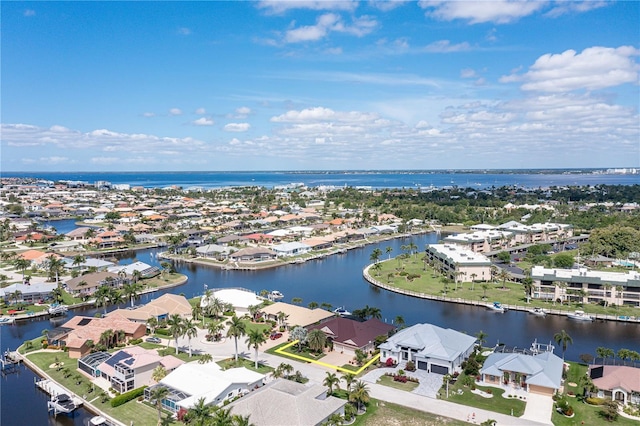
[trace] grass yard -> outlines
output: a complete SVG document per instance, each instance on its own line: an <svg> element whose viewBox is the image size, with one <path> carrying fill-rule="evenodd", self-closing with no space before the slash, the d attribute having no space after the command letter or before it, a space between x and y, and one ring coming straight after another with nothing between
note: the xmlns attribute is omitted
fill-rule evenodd
<svg viewBox="0 0 640 426"><path fill-rule="evenodd" d="M473 301L498 301L503 304L545 308L546 309L560 309L571 312L577 309L583 309L586 313L633 316L637 315L637 308L628 306L614 306L606 307L595 304L566 303L561 305L548 301L533 299L527 305L524 290L521 284L507 281L503 285L501 281L481 283L442 283L442 275L421 260L423 253L413 255L406 259L394 259L380 261L376 267L369 268L369 274L375 279L384 284L390 285L401 289L428 295ZM418 277L410 281L406 278L409 274ZM522 263L521 266L531 265ZM485 291L483 284L487 286Z"/></svg>
<svg viewBox="0 0 640 426"><path fill-rule="evenodd" d="M377 426L381 425L390 426L438 426L442 425L459 426L468 425L465 422L424 412L406 407L373 399L369 403L366 413L357 417L354 426Z"/></svg>
<svg viewBox="0 0 640 426"><path fill-rule="evenodd" d="M415 382L408 381L404 383L396 381L390 376L383 375L378 379L376 383L384 385L393 388L409 392L413 391L419 384Z"/></svg>
<svg viewBox="0 0 640 426"><path fill-rule="evenodd" d="M110 404L108 399L103 403L101 398L102 390L91 386L91 382L84 376L77 372L78 360L69 358L65 352L41 352L28 355L28 358L49 375L54 380L71 391L82 397L86 395L86 399L94 404L101 410L128 425L133 420L136 425L153 426L157 425L157 411L135 400L114 408ZM62 368L51 366L57 362L63 363ZM168 424L176 424L171 419Z"/></svg>
<svg viewBox="0 0 640 426"><path fill-rule="evenodd" d="M244 367L250 370L255 371L262 374L268 374L272 372L274 368L258 363L258 369L255 369L255 362L252 360L240 357L237 364L233 358L229 358L216 363L221 366L223 370L227 369L232 368Z"/></svg>
<svg viewBox="0 0 640 426"><path fill-rule="evenodd" d="M513 399L507 399L502 397L505 390L491 387L476 386L477 389L485 391L490 390L493 394L493 398L485 398L479 395L472 393L470 387L466 387L462 385L464 374L459 376L455 384L449 386L449 399L446 398L446 392L444 388L440 391L441 397L451 402L483 409L504 414L511 415L512 411L514 416L519 417L523 415L526 404L524 401ZM457 394L459 390L463 391L461 395Z"/></svg>

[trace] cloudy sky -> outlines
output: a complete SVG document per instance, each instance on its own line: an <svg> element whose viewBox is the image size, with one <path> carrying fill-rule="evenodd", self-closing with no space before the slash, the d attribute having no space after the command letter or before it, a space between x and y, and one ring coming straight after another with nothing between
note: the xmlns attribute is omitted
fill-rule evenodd
<svg viewBox="0 0 640 426"><path fill-rule="evenodd" d="M640 167L639 73L640 69L640 2L634 1L332 1L266 1L246 2L2 2L1 81L1 168L5 171L121 171L385 169Z"/></svg>

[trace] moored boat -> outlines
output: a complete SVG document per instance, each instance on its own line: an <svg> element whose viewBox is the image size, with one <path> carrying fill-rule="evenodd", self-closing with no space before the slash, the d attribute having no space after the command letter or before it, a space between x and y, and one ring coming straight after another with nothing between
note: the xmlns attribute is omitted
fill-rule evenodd
<svg viewBox="0 0 640 426"><path fill-rule="evenodd" d="M276 290L272 290L269 294L269 299L272 300L278 300L284 298L284 296L280 291Z"/></svg>
<svg viewBox="0 0 640 426"><path fill-rule="evenodd" d="M588 315L583 311L581 310L577 310L573 313L571 313L567 315L567 317L574 320L583 321L589 321L589 322L594 320L594 318Z"/></svg>
<svg viewBox="0 0 640 426"><path fill-rule="evenodd" d="M73 412L77 407L77 406L73 399L69 395L65 394L60 394L51 398L48 404L50 410L54 410L54 413L63 413L65 414Z"/></svg>
<svg viewBox="0 0 640 426"><path fill-rule="evenodd" d="M493 302L493 304L487 307L491 310L495 312L504 313L506 310L501 304L500 302Z"/></svg>
<svg viewBox="0 0 640 426"><path fill-rule="evenodd" d="M68 308L66 305L60 304L52 304L48 309L48 311L49 315L54 316L59 316L66 315Z"/></svg>
<svg viewBox="0 0 640 426"><path fill-rule="evenodd" d="M15 319L10 317L0 317L0 325L3 324L13 324L15 323Z"/></svg>
<svg viewBox="0 0 640 426"><path fill-rule="evenodd" d="M340 316L347 316L352 314L342 306L337 308L334 311L334 313Z"/></svg>
<svg viewBox="0 0 640 426"><path fill-rule="evenodd" d="M546 316L547 312L542 308L538 307L534 307L533 309L529 310L529 314L530 313L537 316Z"/></svg>

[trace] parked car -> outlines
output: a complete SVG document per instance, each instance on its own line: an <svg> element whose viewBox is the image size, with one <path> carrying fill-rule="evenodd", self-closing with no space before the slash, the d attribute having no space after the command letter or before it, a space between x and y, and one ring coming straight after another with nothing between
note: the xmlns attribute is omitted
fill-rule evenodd
<svg viewBox="0 0 640 426"><path fill-rule="evenodd" d="M274 332L276 333L271 333L270 338L271 340L275 340L281 338L283 334L279 332Z"/></svg>
<svg viewBox="0 0 640 426"><path fill-rule="evenodd" d="M161 339L157 337L149 337L145 339L145 341L150 343L159 344L161 343Z"/></svg>

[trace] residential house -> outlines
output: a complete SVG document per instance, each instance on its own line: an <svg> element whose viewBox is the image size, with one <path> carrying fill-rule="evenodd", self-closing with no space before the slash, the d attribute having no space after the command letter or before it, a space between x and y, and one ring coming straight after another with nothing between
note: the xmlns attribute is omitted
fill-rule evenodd
<svg viewBox="0 0 640 426"><path fill-rule="evenodd" d="M67 292L72 295L80 297L81 295L88 296L93 295L101 286L108 286L112 288L120 288L124 283L129 282L129 279L118 274L104 271L100 272L90 273L72 278L65 282Z"/></svg>
<svg viewBox="0 0 640 426"><path fill-rule="evenodd" d="M267 320L280 321L278 317L281 312L285 314L284 326L297 326L306 327L335 316L335 314L320 308L312 309L282 302L276 302L261 309Z"/></svg>
<svg viewBox="0 0 640 426"><path fill-rule="evenodd" d="M594 365L589 367L588 374L594 384L598 389L598 397L603 398L609 398L618 402L624 405L633 404L640 405L640 368L628 366L606 365L596 366Z"/></svg>
<svg viewBox="0 0 640 426"><path fill-rule="evenodd" d="M6 304L17 303L22 303L33 304L49 300L51 299L53 290L57 287L57 283L38 283L28 284L16 283L0 289L0 297Z"/></svg>
<svg viewBox="0 0 640 426"><path fill-rule="evenodd" d="M184 296L167 293L144 305L133 309L117 309L105 315L107 318L117 316L124 318L137 323L146 323L148 319L153 317L160 321L168 319L172 315L176 314L183 318L192 318L192 308L189 302Z"/></svg>
<svg viewBox="0 0 640 426"><path fill-rule="evenodd" d="M560 389L562 382L563 360L548 350L534 355L519 353L493 353L487 357L480 372L482 384L501 387L515 387L533 393L551 396Z"/></svg>
<svg viewBox="0 0 640 426"><path fill-rule="evenodd" d="M343 415L347 400L325 395L328 389L320 385L307 386L290 380L278 379L232 403L228 406L233 415L250 416L251 423L263 426L312 426L324 424L334 414Z"/></svg>
<svg viewBox="0 0 640 426"><path fill-rule="evenodd" d="M416 324L393 335L384 343L379 346L381 362L385 362L390 358L396 363L413 361L418 369L440 374L450 374L459 370L462 363L473 351L476 338L450 329L446 329L430 324Z"/></svg>
<svg viewBox="0 0 640 426"><path fill-rule="evenodd" d="M155 387L160 386L168 387L170 393L162 402L162 407L173 413L191 408L197 404L199 399L204 398L205 405L221 406L227 401L232 400L264 385L265 376L243 367L224 370L215 362L201 364L197 362L190 362L180 366L160 381L158 385L146 388L144 394L146 400L150 400Z"/></svg>
<svg viewBox="0 0 640 426"><path fill-rule="evenodd" d="M230 254L229 258L233 261L246 262L250 262L265 261L272 260L276 258L276 253L272 250L266 248L260 247L247 247Z"/></svg>
<svg viewBox="0 0 640 426"><path fill-rule="evenodd" d="M357 348L366 353L371 352L375 349L375 341L378 336L389 336L397 327L383 322L375 318L362 322L342 317L334 317L319 324L308 326L307 331L318 329L324 332L329 340L333 345L333 350L350 355L354 355Z"/></svg>
<svg viewBox="0 0 640 426"><path fill-rule="evenodd" d="M276 253L278 257L287 257L305 254L311 251L311 247L309 245L299 242L294 241L280 244L272 246L272 250Z"/></svg>

